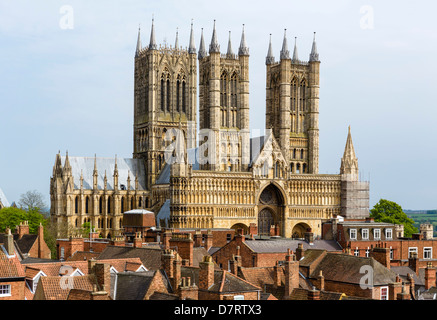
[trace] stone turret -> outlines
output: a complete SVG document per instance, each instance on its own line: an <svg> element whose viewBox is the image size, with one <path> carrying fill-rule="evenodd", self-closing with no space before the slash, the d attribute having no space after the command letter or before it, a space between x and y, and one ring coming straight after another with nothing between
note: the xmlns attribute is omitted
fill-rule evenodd
<svg viewBox="0 0 437 320"><path fill-rule="evenodd" d="M354 181L358 181L358 160L355 154L354 148L352 140L350 126L349 128L344 154L341 160L341 164L340 173L341 175L345 176L346 180Z"/></svg>

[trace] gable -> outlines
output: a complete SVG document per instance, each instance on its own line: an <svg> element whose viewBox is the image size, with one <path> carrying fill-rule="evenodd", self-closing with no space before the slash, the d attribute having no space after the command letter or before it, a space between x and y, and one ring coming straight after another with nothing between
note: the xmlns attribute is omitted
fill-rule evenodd
<svg viewBox="0 0 437 320"><path fill-rule="evenodd" d="M253 159L252 166L252 170L255 175L263 176L267 176L271 178L276 177L284 177L286 172L288 168L288 164L280 147L278 143L274 137L272 132L270 131L268 135L265 138L258 154L252 154L256 157Z"/></svg>

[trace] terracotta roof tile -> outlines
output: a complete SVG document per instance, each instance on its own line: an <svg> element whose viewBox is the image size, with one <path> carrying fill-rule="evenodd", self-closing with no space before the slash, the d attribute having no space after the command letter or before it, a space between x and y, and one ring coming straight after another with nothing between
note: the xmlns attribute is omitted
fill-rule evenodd
<svg viewBox="0 0 437 320"><path fill-rule="evenodd" d="M4 249L0 244L0 278L23 277L25 277L24 269L21 264L18 258L18 256L16 253L15 255L10 257L6 255L5 251L2 250Z"/></svg>
<svg viewBox="0 0 437 320"><path fill-rule="evenodd" d="M47 300L66 300L71 289L80 289L88 291L93 291L93 285L96 281L94 276L87 275L85 276L78 276L62 278L58 276L41 277L38 285L36 297L43 297Z"/></svg>

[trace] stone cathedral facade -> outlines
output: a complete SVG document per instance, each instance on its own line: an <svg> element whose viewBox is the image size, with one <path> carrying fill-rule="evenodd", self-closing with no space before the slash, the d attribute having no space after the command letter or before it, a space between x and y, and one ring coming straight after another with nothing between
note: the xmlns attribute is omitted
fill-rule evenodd
<svg viewBox="0 0 437 320"><path fill-rule="evenodd" d="M155 29L153 21L149 44L143 48L139 32L135 57L134 109L133 132L133 158L112 158L56 156L50 188L51 198L51 218L60 225L67 225L73 231L87 221L104 237L113 237L122 234L122 212L139 208L155 212L158 225L175 228L239 228L262 235L302 238L310 228L315 235L321 234L321 222L338 214L346 218L363 218L368 216L369 184L358 180L358 164L349 130L339 174L319 174L319 87L320 63L315 36L308 61L299 60L296 43L291 56L285 33L279 61L274 58L271 39L266 58L266 81L265 136L252 137L249 126L249 50L245 37L244 26L238 51L233 51L230 34L226 54L220 51L215 25L208 50L206 46L202 29L199 50L195 47L194 34L192 25L188 48L180 47L177 34L174 46L158 46L155 39Z"/></svg>

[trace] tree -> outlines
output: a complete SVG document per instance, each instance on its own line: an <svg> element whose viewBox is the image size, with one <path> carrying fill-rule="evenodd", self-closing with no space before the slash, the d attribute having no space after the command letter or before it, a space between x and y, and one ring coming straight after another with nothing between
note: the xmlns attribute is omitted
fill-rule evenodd
<svg viewBox="0 0 437 320"><path fill-rule="evenodd" d="M397 224L402 224L404 227L404 237L411 237L413 234L418 232L417 228L414 225L414 220L408 217L403 211L402 207L398 204L392 201L384 199L380 199L378 203L370 210L370 217L374 218L376 222L383 222Z"/></svg>
<svg viewBox="0 0 437 320"><path fill-rule="evenodd" d="M12 207L8 207L0 210L0 232L5 232L6 228L9 228L13 232L20 223L24 221L28 221L29 225L29 233L36 234L38 230L38 226L41 224L45 227L46 219L36 209L32 209L26 212L25 210L17 208Z"/></svg>
<svg viewBox="0 0 437 320"><path fill-rule="evenodd" d="M43 211L46 207L46 205L43 199L43 195L39 192L36 190L32 190L34 191L28 191L20 196L20 200L18 201L18 205L26 211L34 209L38 209L38 211Z"/></svg>

